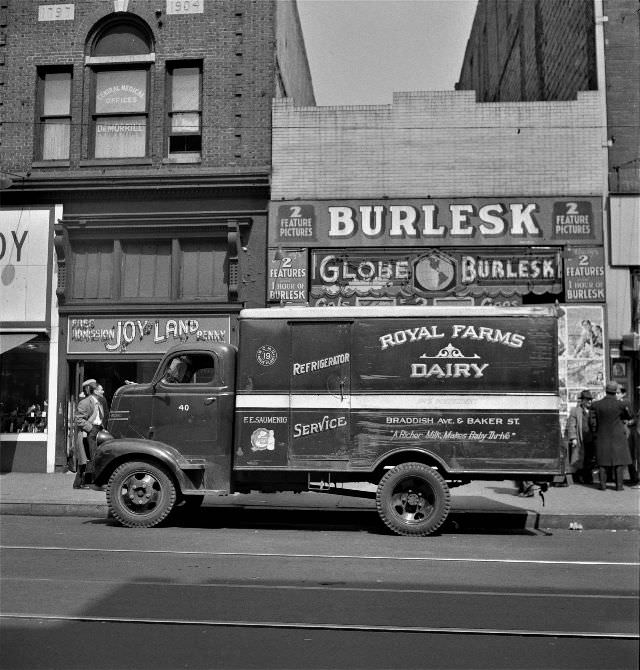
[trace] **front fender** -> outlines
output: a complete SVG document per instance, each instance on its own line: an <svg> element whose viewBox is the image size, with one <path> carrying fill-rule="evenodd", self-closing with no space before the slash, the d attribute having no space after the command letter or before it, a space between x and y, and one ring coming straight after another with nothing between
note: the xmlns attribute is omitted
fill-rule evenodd
<svg viewBox="0 0 640 670"><path fill-rule="evenodd" d="M98 486L105 485L114 469L122 462L140 459L152 459L163 463L174 477L181 491L193 488L193 483L185 476L184 468L193 469L178 450L171 446L158 441L134 438L113 438L102 442L97 448L93 458L94 476L94 484Z"/></svg>

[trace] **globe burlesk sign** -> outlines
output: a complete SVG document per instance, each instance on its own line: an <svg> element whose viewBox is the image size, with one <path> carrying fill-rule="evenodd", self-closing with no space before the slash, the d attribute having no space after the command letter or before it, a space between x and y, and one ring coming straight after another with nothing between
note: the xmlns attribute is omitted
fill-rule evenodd
<svg viewBox="0 0 640 670"><path fill-rule="evenodd" d="M312 295L379 295L400 297L443 295L452 291L463 291L471 287L502 287L517 288L526 294L534 286L538 292L558 293L563 285L559 250L536 250L518 248L509 250L480 248L472 250L458 249L402 253L370 251L366 253L356 252L334 253L328 250L313 252L311 273Z"/></svg>
<svg viewBox="0 0 640 670"><path fill-rule="evenodd" d="M435 246L526 245L582 241L591 244L603 244L601 199L596 197L554 198L523 197L519 198L495 198L378 200L314 201L271 202L270 207L269 242L271 246L406 246L410 244Z"/></svg>

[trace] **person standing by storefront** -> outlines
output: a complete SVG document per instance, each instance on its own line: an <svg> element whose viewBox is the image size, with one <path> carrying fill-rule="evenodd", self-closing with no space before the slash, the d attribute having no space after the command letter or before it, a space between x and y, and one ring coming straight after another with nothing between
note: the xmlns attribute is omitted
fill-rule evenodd
<svg viewBox="0 0 640 670"><path fill-rule="evenodd" d="M87 433L88 459L83 484L91 483L93 472L93 459L96 447L96 439L98 432L102 429L104 417L104 411L95 391L98 385L95 379L90 379L83 382L83 389L85 394L85 398L81 399L78 405L76 413L76 426Z"/></svg>
<svg viewBox="0 0 640 670"><path fill-rule="evenodd" d="M566 430L569 449L568 457L570 470L576 481L583 483L591 483L591 471L595 462L593 444L593 437L589 421L589 410L592 404L593 396L589 390L583 390L578 397L578 404L571 409L567 421Z"/></svg>
<svg viewBox="0 0 640 670"><path fill-rule="evenodd" d="M98 384L95 390L95 395L100 403L102 410L102 425L106 426L108 422L109 408L108 402L105 396L105 392L102 384Z"/></svg>
<svg viewBox="0 0 640 670"><path fill-rule="evenodd" d="M623 490L623 480L625 467L631 463L631 457L629 451L625 422L632 419L628 406L615 397L618 390L618 384L614 382L608 382L605 388L606 396L592 404L590 415L590 425L595 436L596 452L596 459L599 470L600 479L599 486L600 490L606 490L607 470L613 470L612 475L615 479L617 492Z"/></svg>
<svg viewBox="0 0 640 670"><path fill-rule="evenodd" d="M631 455L631 463L629 467L630 484L631 488L640 488L640 476L639 471L640 465L639 461L640 451L640 407L636 413L634 419L627 424L630 430L629 439L629 444Z"/></svg>

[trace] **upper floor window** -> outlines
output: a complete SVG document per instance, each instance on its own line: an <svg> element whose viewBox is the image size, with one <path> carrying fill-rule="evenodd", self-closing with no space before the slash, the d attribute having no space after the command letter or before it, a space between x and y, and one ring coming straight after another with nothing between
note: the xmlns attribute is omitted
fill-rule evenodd
<svg viewBox="0 0 640 670"><path fill-rule="evenodd" d="M178 161L195 161L200 160L202 139L201 120L201 79L202 69L200 63L169 64L167 70L170 100L168 112L168 153L169 157Z"/></svg>
<svg viewBox="0 0 640 670"><path fill-rule="evenodd" d="M72 72L69 68L64 70L58 69L41 69L38 73L38 104L39 114L38 155L43 160L69 160L70 133L71 123L71 92Z"/></svg>
<svg viewBox="0 0 640 670"><path fill-rule="evenodd" d="M138 158L148 155L149 133L150 65L153 61L151 37L144 28L129 21L117 20L107 24L95 35L90 47L90 55L86 62L92 66L92 98L91 103L92 151L94 158Z"/></svg>
<svg viewBox="0 0 640 670"><path fill-rule="evenodd" d="M109 69L95 72L95 92L93 122L95 130L94 139L94 157L101 158L144 157L147 152L148 98L148 71L139 69Z"/></svg>

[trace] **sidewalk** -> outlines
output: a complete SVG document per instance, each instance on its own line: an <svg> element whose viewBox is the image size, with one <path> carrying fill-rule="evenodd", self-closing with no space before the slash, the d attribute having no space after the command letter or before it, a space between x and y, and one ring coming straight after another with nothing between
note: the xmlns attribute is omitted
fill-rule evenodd
<svg viewBox="0 0 640 670"><path fill-rule="evenodd" d="M612 489L602 492L593 487L578 485L561 488L552 487L545 494L545 505L539 496L528 498L519 498L513 481L475 482L452 490L452 510L448 521L454 528L507 530L570 529L578 525L578 529L640 530L640 489L625 488L621 493ZM37 474L23 473L0 474L0 514L52 516L77 516L103 518L107 515L105 492L86 489L72 490L73 475L69 473ZM323 493L291 493L263 494L255 493L245 495L239 494L221 497L207 497L204 504L225 509L288 510L312 509L318 511L374 513L375 499Z"/></svg>

